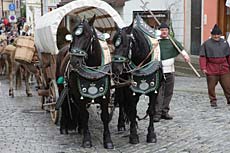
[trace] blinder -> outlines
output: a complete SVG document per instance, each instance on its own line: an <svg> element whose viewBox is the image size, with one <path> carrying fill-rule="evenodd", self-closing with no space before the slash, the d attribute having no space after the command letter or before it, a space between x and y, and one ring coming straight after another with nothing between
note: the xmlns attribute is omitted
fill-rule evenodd
<svg viewBox="0 0 230 153"><path fill-rule="evenodd" d="M70 55L72 55L82 57L87 57L88 56L86 52L83 50L79 48L75 48L70 50Z"/></svg>
<svg viewBox="0 0 230 153"><path fill-rule="evenodd" d="M76 37L77 36L80 36L83 32L83 25L79 25L75 32Z"/></svg>
<svg viewBox="0 0 230 153"><path fill-rule="evenodd" d="M124 63L129 62L129 58L123 57L125 56L118 55L114 55L112 58L112 62L117 63Z"/></svg>
<svg viewBox="0 0 230 153"><path fill-rule="evenodd" d="M115 47L119 47L121 45L122 41L121 36L119 36L116 40L114 44Z"/></svg>

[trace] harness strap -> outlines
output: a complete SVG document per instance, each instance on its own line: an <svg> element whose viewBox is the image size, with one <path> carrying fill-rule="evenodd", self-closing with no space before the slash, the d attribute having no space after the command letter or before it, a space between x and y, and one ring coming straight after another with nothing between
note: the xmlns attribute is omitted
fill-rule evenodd
<svg viewBox="0 0 230 153"><path fill-rule="evenodd" d="M157 47L158 46L153 44L154 46L146 57L137 67L138 68L140 68L144 63L152 54Z"/></svg>

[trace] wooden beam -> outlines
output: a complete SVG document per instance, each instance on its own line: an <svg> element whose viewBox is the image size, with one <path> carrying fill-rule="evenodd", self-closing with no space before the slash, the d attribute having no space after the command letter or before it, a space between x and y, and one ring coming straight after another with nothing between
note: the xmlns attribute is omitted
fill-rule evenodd
<svg viewBox="0 0 230 153"><path fill-rule="evenodd" d="M74 14L78 14L86 11L88 11L96 8L94 7L89 7L82 9L78 11L74 12Z"/></svg>
<svg viewBox="0 0 230 153"><path fill-rule="evenodd" d="M96 19L101 19L108 18L112 17L108 14L106 14L104 15L96 16Z"/></svg>
<svg viewBox="0 0 230 153"><path fill-rule="evenodd" d="M98 30L103 32L108 31L115 31L116 30L115 27L108 27L104 28L100 27L96 27Z"/></svg>

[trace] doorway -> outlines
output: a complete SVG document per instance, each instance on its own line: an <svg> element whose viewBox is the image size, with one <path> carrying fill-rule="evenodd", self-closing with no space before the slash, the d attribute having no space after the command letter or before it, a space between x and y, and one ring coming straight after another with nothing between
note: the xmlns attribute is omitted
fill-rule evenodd
<svg viewBox="0 0 230 153"><path fill-rule="evenodd" d="M190 48L192 56L193 55L199 55L199 50L201 42L201 18L202 14L201 16L202 1L200 0L191 0L191 48Z"/></svg>

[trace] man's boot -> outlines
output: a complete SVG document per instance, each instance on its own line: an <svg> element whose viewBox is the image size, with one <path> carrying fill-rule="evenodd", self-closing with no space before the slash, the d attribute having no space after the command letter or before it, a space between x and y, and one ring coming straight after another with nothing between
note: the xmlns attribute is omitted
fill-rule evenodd
<svg viewBox="0 0 230 153"><path fill-rule="evenodd" d="M167 113L164 114L162 114L161 118L167 120L172 120L174 118Z"/></svg>
<svg viewBox="0 0 230 153"><path fill-rule="evenodd" d="M217 102L215 101L210 101L211 107L217 107Z"/></svg>
<svg viewBox="0 0 230 153"><path fill-rule="evenodd" d="M155 122L159 122L161 118L160 115L155 115L153 118L154 123Z"/></svg>

